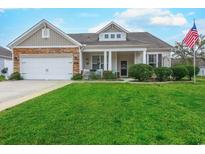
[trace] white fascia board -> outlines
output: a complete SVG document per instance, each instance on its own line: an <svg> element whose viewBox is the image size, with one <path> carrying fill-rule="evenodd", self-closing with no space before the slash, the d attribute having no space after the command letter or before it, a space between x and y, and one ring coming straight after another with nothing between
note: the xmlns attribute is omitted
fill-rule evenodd
<svg viewBox="0 0 205 154"><path fill-rule="evenodd" d="M50 23L46 20L44 19L42 20L28 30L14 40L6 46L10 48L10 49L15 47L12 46L19 41L21 41L20 43L25 40L27 35L29 35L29 36L36 32L38 30L39 30L41 25L43 24L47 24L49 26L56 32L62 36L66 39L72 42L78 46L82 46L81 43L80 43L69 36L61 30L53 25L53 24Z"/></svg>
<svg viewBox="0 0 205 154"><path fill-rule="evenodd" d="M123 31L127 33L129 33L129 31L128 31L118 24L113 21L111 21L111 22L98 31L95 33L99 34L100 33L108 27L113 24L117 27Z"/></svg>
<svg viewBox="0 0 205 154"><path fill-rule="evenodd" d="M50 23L46 20L44 21L55 30L57 31L55 32L57 32L61 35L65 37L65 38L69 40L75 44L79 46L82 46L82 44L72 38L64 32L52 24Z"/></svg>
<svg viewBox="0 0 205 154"><path fill-rule="evenodd" d="M21 35L8 44L7 47L11 49L14 44L22 39L26 36L31 32L33 31L42 24L43 20L42 20L36 24L25 32Z"/></svg>
<svg viewBox="0 0 205 154"><path fill-rule="evenodd" d="M146 48L105 48L103 49L84 49L83 52L99 52L108 51L119 52L123 52L134 51L132 52L137 51L145 51L148 49Z"/></svg>
<svg viewBox="0 0 205 154"><path fill-rule="evenodd" d="M75 45L77 46L73 46L72 45L68 46L18 46L13 48L76 48L80 46Z"/></svg>

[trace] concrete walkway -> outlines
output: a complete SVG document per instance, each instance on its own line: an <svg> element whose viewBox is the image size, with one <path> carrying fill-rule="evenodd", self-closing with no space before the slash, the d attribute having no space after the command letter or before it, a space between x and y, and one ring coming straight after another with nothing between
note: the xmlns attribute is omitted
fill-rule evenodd
<svg viewBox="0 0 205 154"><path fill-rule="evenodd" d="M0 82L0 111L4 110L11 107L21 103L25 101L38 96L46 93L53 90L64 86L68 84L72 83L72 81L40 81L34 80L36 81L30 80L22 80L20 81L10 81Z"/></svg>

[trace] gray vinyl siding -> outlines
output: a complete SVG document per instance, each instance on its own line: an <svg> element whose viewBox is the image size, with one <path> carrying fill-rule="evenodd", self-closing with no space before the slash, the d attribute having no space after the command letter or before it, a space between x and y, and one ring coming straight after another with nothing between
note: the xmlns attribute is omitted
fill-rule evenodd
<svg viewBox="0 0 205 154"><path fill-rule="evenodd" d="M44 39L46 38L42 38L42 29L39 30L30 37L28 38L18 45L19 46L64 46L73 45L75 44L70 41L66 39L54 31L50 29L50 38Z"/></svg>

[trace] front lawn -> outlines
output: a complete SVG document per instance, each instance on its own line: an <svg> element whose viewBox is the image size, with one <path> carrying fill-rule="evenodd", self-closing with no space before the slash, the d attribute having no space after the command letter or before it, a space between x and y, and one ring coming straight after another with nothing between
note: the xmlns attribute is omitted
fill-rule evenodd
<svg viewBox="0 0 205 154"><path fill-rule="evenodd" d="M97 84L91 83L77 83L69 85L39 97L0 113L0 144L205 144L205 80L202 80L195 85L191 83L185 83L142 85L134 84L109 84L101 83Z"/></svg>

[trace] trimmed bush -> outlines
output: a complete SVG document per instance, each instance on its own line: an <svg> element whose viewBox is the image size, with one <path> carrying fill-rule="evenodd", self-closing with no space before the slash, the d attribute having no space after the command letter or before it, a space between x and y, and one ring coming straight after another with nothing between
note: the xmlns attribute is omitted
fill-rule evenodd
<svg viewBox="0 0 205 154"><path fill-rule="evenodd" d="M11 74L9 78L9 80L22 80L23 79L20 74L19 72L15 72Z"/></svg>
<svg viewBox="0 0 205 154"><path fill-rule="evenodd" d="M4 81L5 80L5 76L4 75L0 75L0 81Z"/></svg>
<svg viewBox="0 0 205 154"><path fill-rule="evenodd" d="M194 75L194 66L192 65L185 65L186 69L187 69L188 73L189 80L191 80ZM196 66L195 69L195 74L197 75L198 74L200 70L199 67Z"/></svg>
<svg viewBox="0 0 205 154"><path fill-rule="evenodd" d="M94 72L90 72L90 74L89 78L92 80L97 80L101 79L101 75L97 74Z"/></svg>
<svg viewBox="0 0 205 154"><path fill-rule="evenodd" d="M129 76L139 80L140 81L145 81L153 75L153 70L152 66L145 64L135 64L129 67Z"/></svg>
<svg viewBox="0 0 205 154"><path fill-rule="evenodd" d="M171 68L165 67L158 67L160 68L155 68L155 70L154 71L157 78L157 80L161 81L165 81L169 79L172 74L172 72Z"/></svg>
<svg viewBox="0 0 205 154"><path fill-rule="evenodd" d="M175 80L180 80L187 75L188 75L188 71L186 67L182 65L179 65L175 66L171 68L173 72L172 75Z"/></svg>
<svg viewBox="0 0 205 154"><path fill-rule="evenodd" d="M81 74L76 74L70 79L75 80L82 80L82 78L83 78Z"/></svg>
<svg viewBox="0 0 205 154"><path fill-rule="evenodd" d="M107 80L112 79L116 79L117 78L115 74L114 75L112 71L104 71L103 74L103 78L105 79L109 79Z"/></svg>

